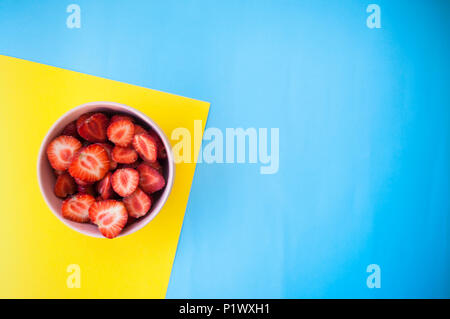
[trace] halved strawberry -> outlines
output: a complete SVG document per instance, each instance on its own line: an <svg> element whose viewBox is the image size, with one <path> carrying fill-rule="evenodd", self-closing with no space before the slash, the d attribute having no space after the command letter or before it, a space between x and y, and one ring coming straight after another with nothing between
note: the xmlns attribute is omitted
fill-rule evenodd
<svg viewBox="0 0 450 319"><path fill-rule="evenodd" d="M142 125L135 124L135 135L142 134L148 134L148 131L141 126Z"/></svg>
<svg viewBox="0 0 450 319"><path fill-rule="evenodd" d="M149 196L138 187L133 194L123 199L123 203L124 203L126 208L129 215L134 218L138 218L144 216L149 210L151 206L151 200Z"/></svg>
<svg viewBox="0 0 450 319"><path fill-rule="evenodd" d="M90 195L86 194L78 194L65 200L62 205L62 216L68 219L76 222L85 223L89 222L90 218L89 217L89 209L95 201L94 197Z"/></svg>
<svg viewBox="0 0 450 319"><path fill-rule="evenodd" d="M82 121L79 125L77 130L79 135L88 141L93 142L101 142L106 141L107 137L106 132L108 125L109 121L107 117L102 113L96 113L91 115Z"/></svg>
<svg viewBox="0 0 450 319"><path fill-rule="evenodd" d="M96 143L99 145L103 147L104 147L108 154L110 162L110 166L109 170L115 170L117 167L118 163L112 159L112 153L114 146L111 145L107 143Z"/></svg>
<svg viewBox="0 0 450 319"><path fill-rule="evenodd" d="M156 142L154 138L147 134L138 134L134 136L133 141L132 143L134 148L139 154L144 161L153 162L157 161L157 146Z"/></svg>
<svg viewBox="0 0 450 319"><path fill-rule="evenodd" d="M112 154L112 159L118 163L126 164L130 164L135 162L138 158L138 155L136 151L132 148L128 148L117 146L116 145L113 149Z"/></svg>
<svg viewBox="0 0 450 319"><path fill-rule="evenodd" d="M146 163L141 163L137 169L139 173L139 187L145 192L149 194L153 193L164 188L165 184L165 179L157 170L150 166Z"/></svg>
<svg viewBox="0 0 450 319"><path fill-rule="evenodd" d="M120 114L116 114L111 117L110 123L111 123L121 120L128 120L132 122L134 122L133 118L129 116Z"/></svg>
<svg viewBox="0 0 450 319"><path fill-rule="evenodd" d="M139 183L139 174L137 170L129 168L117 169L112 176L111 181L112 187L115 192L121 196L124 197L131 195L136 189Z"/></svg>
<svg viewBox="0 0 450 319"><path fill-rule="evenodd" d="M99 230L105 237L109 238L113 238L117 236L121 232L123 228L127 223L128 218L128 214L124 204L122 202L114 200L106 200L102 201L99 201L92 204L89 210L89 216L92 222L98 225Z"/></svg>
<svg viewBox="0 0 450 319"><path fill-rule="evenodd" d="M72 161L75 153L81 148L82 144L75 137L62 135L56 138L48 145L47 150L47 156L49 161L51 165L55 170L59 170L63 171L67 169Z"/></svg>
<svg viewBox="0 0 450 319"><path fill-rule="evenodd" d="M108 199L113 198L114 194L112 187L111 182L112 173L108 172L102 180L97 183L97 191L100 195L102 199Z"/></svg>
<svg viewBox="0 0 450 319"><path fill-rule="evenodd" d="M54 192L56 196L63 198L67 197L67 195L70 195L75 193L77 189L77 186L73 178L66 172L62 173L64 174L59 175L56 181L54 189Z"/></svg>
<svg viewBox="0 0 450 319"><path fill-rule="evenodd" d="M66 125L61 134L61 135L72 136L76 138L80 137L79 136L77 130L76 121L73 121Z"/></svg>
<svg viewBox="0 0 450 319"><path fill-rule="evenodd" d="M99 180L103 178L108 171L110 166L108 155L105 149L101 146L96 144L92 144L81 150L77 156L73 160L69 168L69 172L73 177L81 180L87 182L94 182Z"/></svg>
<svg viewBox="0 0 450 319"><path fill-rule="evenodd" d="M167 154L164 145L161 140L159 136L156 132L152 130L153 131L149 131L149 135L152 137L153 137L156 142L157 148L157 157L161 159L163 159L167 158Z"/></svg>
<svg viewBox="0 0 450 319"><path fill-rule="evenodd" d="M107 129L107 133L108 139L116 145L122 147L126 147L132 142L134 134L134 124L130 120L126 119L117 120L109 125Z"/></svg>

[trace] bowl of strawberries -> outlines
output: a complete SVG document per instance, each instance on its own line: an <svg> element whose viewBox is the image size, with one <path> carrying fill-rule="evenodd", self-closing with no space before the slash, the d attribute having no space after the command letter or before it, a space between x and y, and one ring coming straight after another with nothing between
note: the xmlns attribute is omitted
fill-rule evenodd
<svg viewBox="0 0 450 319"><path fill-rule="evenodd" d="M49 130L43 141L39 151L37 172L40 189L47 204L56 217L69 227L85 235L102 238L115 238L133 233L145 226L158 214L169 196L173 185L175 166L168 138L155 122L143 113L129 106L112 102L92 102L75 107L63 115Z"/></svg>

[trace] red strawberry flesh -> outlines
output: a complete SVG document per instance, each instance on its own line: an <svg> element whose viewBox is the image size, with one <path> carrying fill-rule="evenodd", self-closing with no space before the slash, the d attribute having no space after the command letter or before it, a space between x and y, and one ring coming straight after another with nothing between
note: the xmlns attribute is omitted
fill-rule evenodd
<svg viewBox="0 0 450 319"><path fill-rule="evenodd" d="M145 134L138 134L134 136L133 141L133 146L140 156L144 161L153 162L157 161L157 145L155 139L149 135Z"/></svg>
<svg viewBox="0 0 450 319"><path fill-rule="evenodd" d="M107 117L102 113L95 113L85 119L79 125L77 130L79 135L86 140L90 142L101 142L106 141L107 137L106 132L108 125L109 121Z"/></svg>
<svg viewBox="0 0 450 319"><path fill-rule="evenodd" d="M92 204L89 210L89 216L92 222L98 225L98 227L103 236L109 238L113 238L119 235L125 225L127 224L128 216L127 210L122 202L114 200L106 200L102 201L99 201Z"/></svg>
<svg viewBox="0 0 450 319"><path fill-rule="evenodd" d="M81 148L82 144L75 137L62 135L56 138L48 145L47 150L47 156L50 163L52 167L56 170L64 171L64 170L68 169L76 152Z"/></svg>
<svg viewBox="0 0 450 319"><path fill-rule="evenodd" d="M82 223L86 223L90 221L89 214L89 208L95 201L94 197L90 195L86 194L78 194L65 200L62 205L62 216L68 219L73 221Z"/></svg>
<svg viewBox="0 0 450 319"><path fill-rule="evenodd" d="M134 218L138 218L144 216L149 210L151 206L151 200L149 196L139 188L137 188L134 193L129 196L124 198L123 201L127 209L128 215Z"/></svg>
<svg viewBox="0 0 450 319"><path fill-rule="evenodd" d="M157 170L145 163L141 163L137 169L139 173L139 186L142 190L148 194L151 194L155 192L160 190L165 187L165 180L163 176Z"/></svg>
<svg viewBox="0 0 450 319"><path fill-rule="evenodd" d="M138 158L138 153L132 148L128 148L117 146L116 145L113 149L112 154L112 158L115 162L125 164L130 164L135 162Z"/></svg>
<svg viewBox="0 0 450 319"><path fill-rule="evenodd" d="M81 180L85 182L94 182L99 180L103 178L108 171L110 166L108 155L104 148L96 144L92 144L81 150L78 154L73 160L69 168L69 172L73 177Z"/></svg>
<svg viewBox="0 0 450 319"><path fill-rule="evenodd" d="M132 142L134 134L134 129L135 131L134 125L130 120L126 119L120 119L122 120L117 120L109 125L107 129L107 133L108 139L116 145L122 147L126 147Z"/></svg>
<svg viewBox="0 0 450 319"><path fill-rule="evenodd" d="M122 169L117 169L112 176L111 182L113 190L118 194L123 197L131 195L136 189L139 183L139 174L137 170L130 168L124 168Z"/></svg>
<svg viewBox="0 0 450 319"><path fill-rule="evenodd" d="M59 175L57 179L55 184L54 191L55 195L61 198L63 198L67 197L67 196L75 193L77 189L77 186L73 178L66 172L62 173L64 174Z"/></svg>
<svg viewBox="0 0 450 319"><path fill-rule="evenodd" d="M97 183L97 191L104 200L112 198L114 194L111 183L112 172L108 172L102 180Z"/></svg>

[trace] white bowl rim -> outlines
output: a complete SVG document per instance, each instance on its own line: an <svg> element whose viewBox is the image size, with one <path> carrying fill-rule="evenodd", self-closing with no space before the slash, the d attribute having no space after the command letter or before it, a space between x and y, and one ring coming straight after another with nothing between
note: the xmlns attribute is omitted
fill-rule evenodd
<svg viewBox="0 0 450 319"><path fill-rule="evenodd" d="M142 112L130 106L120 103L108 101L98 101L94 102L90 102L79 105L62 114L58 119L48 130L42 142L38 153L37 168L38 182L41 193L48 207L57 218L70 228L87 236L106 239L99 231L93 234L74 227L70 222L59 214L55 212L45 191L43 183L40 176L40 168L43 161L47 160L46 152L46 148L49 142L51 134L59 124L72 114L84 108L89 107L107 108L110 106L123 109L125 113L131 113L136 115L144 122L157 132L163 143L167 153L168 167L168 176L165 188L156 205L152 206L150 214L134 224L136 225L132 231L128 232L122 232L115 238L123 237L134 233L141 229L152 221L160 211L165 204L170 194L173 187L175 172L175 165L171 146L167 137L160 127L148 116Z"/></svg>

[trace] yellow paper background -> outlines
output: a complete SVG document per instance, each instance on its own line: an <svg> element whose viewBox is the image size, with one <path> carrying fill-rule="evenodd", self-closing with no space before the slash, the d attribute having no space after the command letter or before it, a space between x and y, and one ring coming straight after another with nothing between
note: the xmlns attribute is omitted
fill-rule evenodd
<svg viewBox="0 0 450 319"><path fill-rule="evenodd" d="M41 195L37 180L37 155L43 138L53 123L68 110L83 103L97 101L113 101L131 106L145 113L159 124L169 138L172 130L178 127L188 127L193 138L194 120L202 120L202 134L209 109L208 103L114 81L0 55L0 136L1 140L0 163L0 298L164 298L167 287L196 164L177 164L173 190L166 204L156 218L145 227L133 234L112 240L87 237L67 227L52 214ZM71 264L78 264L81 269L81 288L68 288L66 282L68 275L67 266Z"/></svg>

